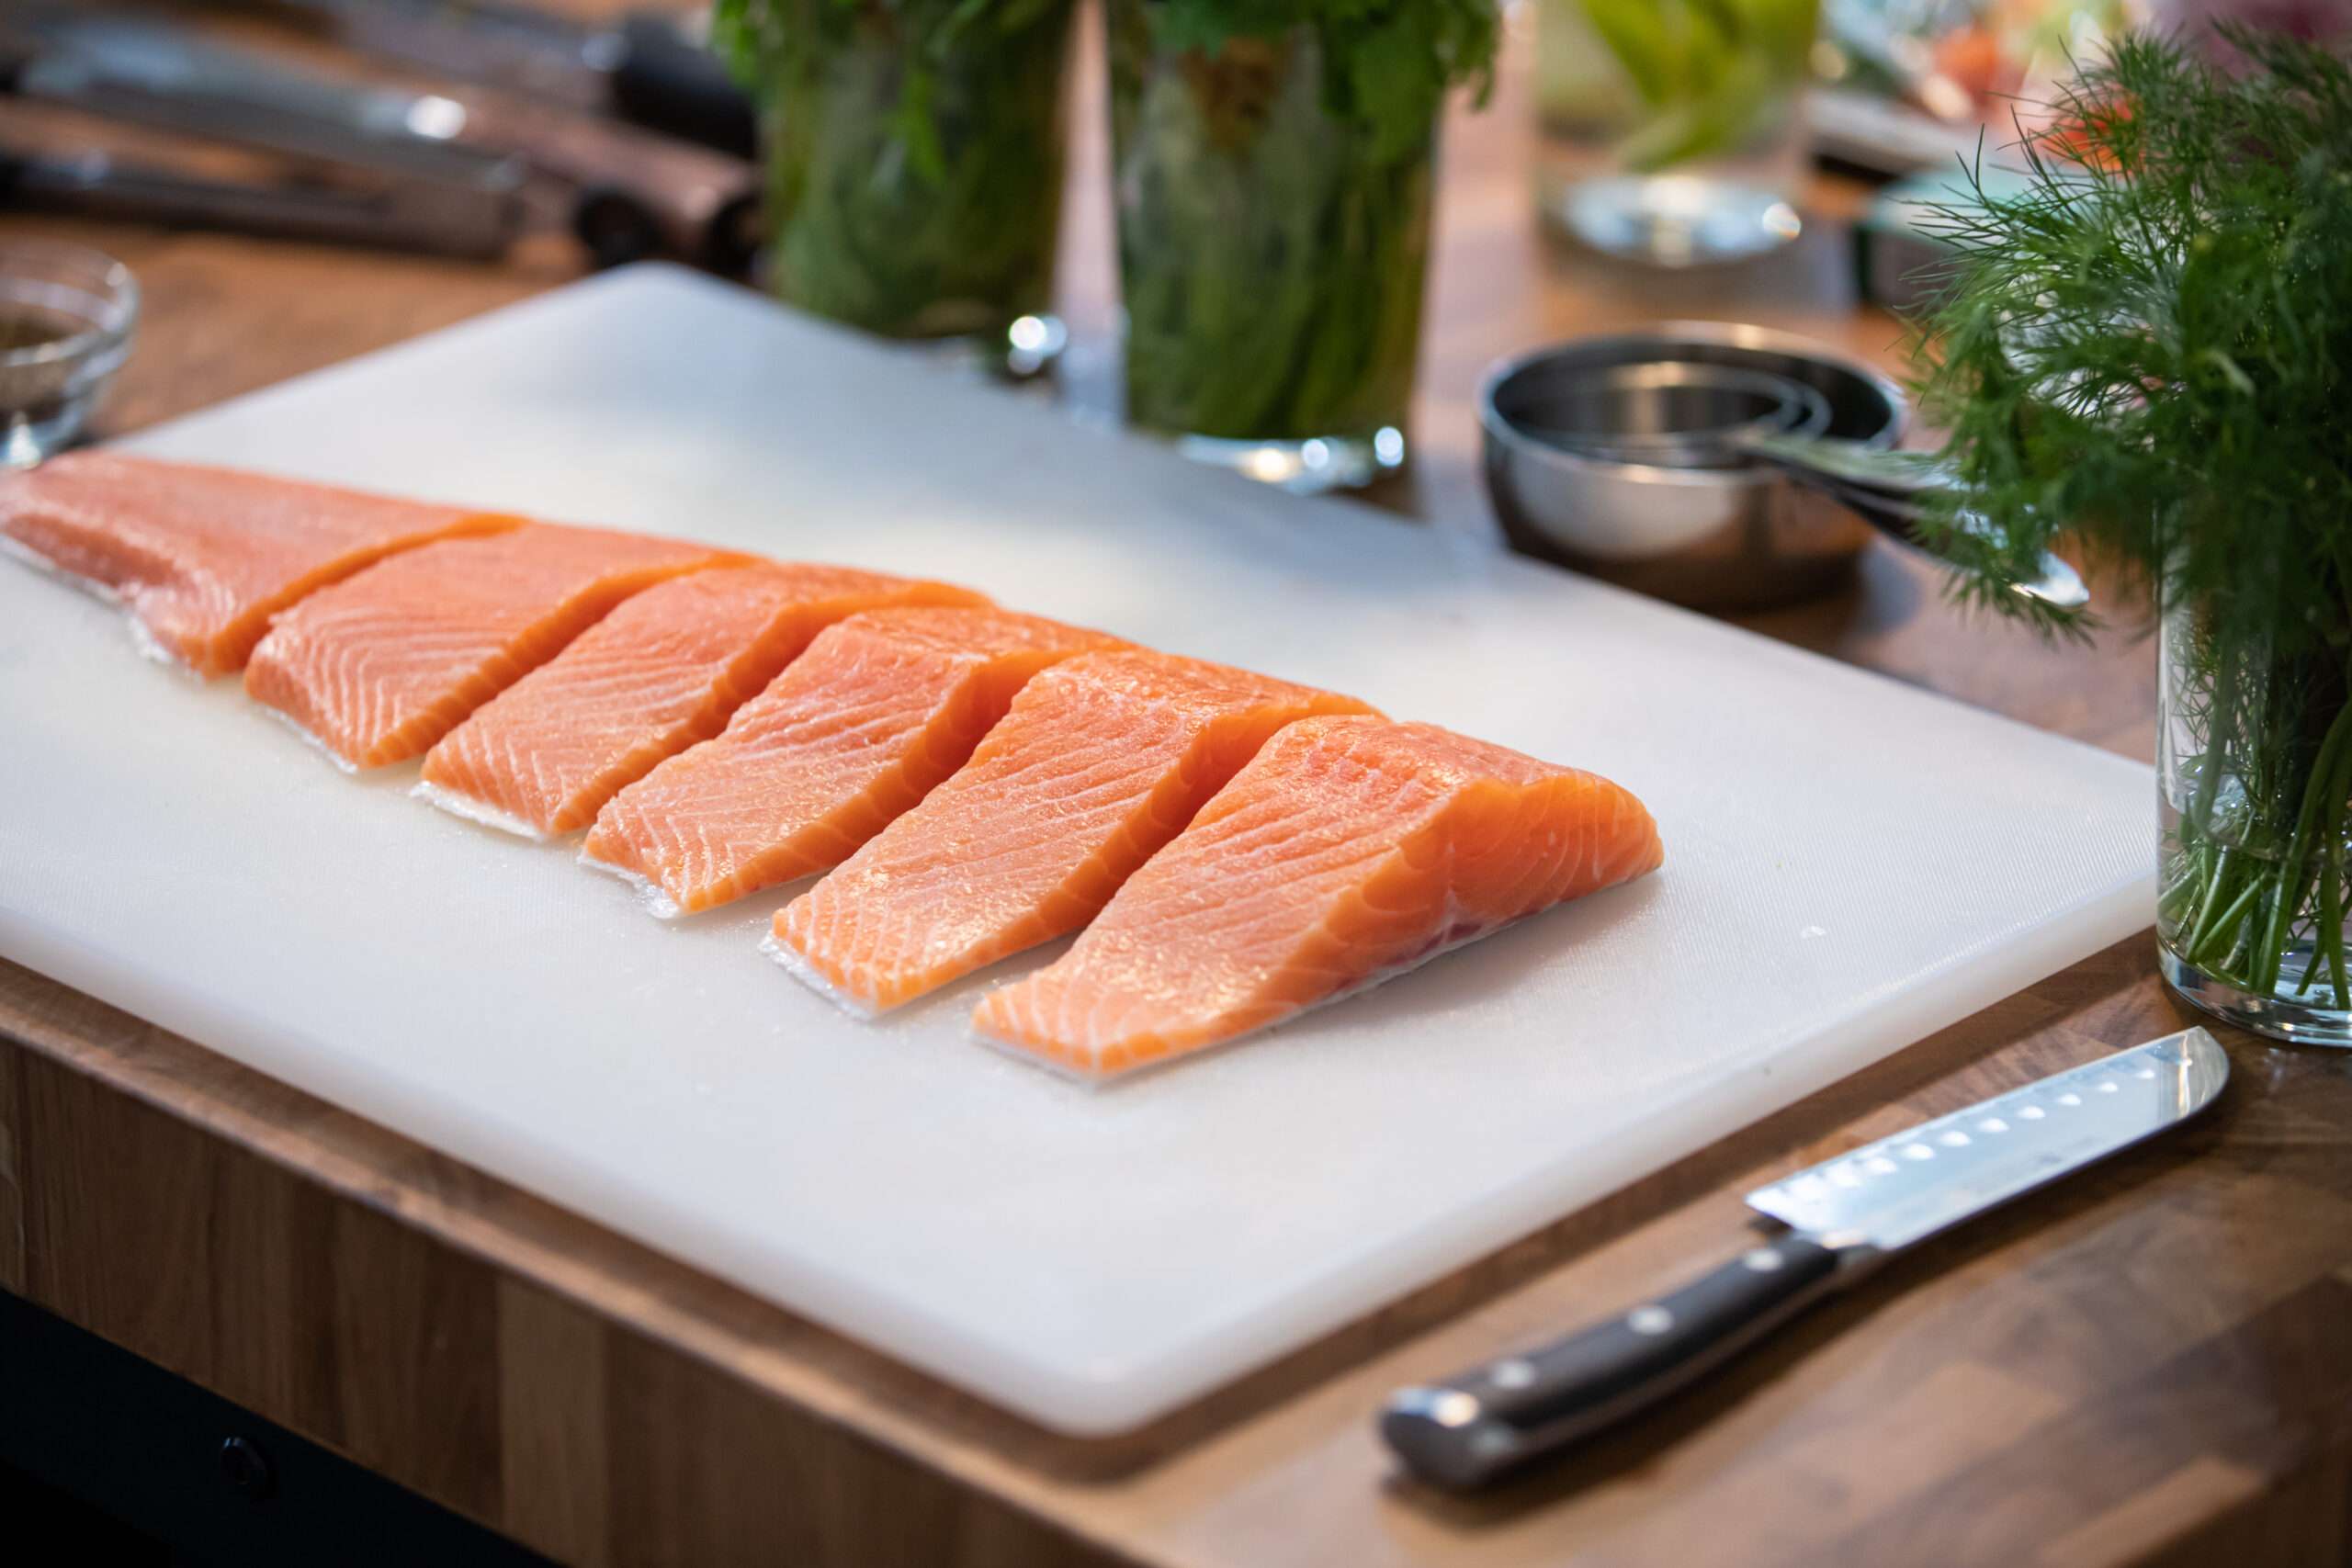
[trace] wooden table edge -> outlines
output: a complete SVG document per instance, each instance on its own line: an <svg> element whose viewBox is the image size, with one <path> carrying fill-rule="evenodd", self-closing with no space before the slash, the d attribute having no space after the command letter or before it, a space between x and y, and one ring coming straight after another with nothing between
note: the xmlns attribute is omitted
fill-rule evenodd
<svg viewBox="0 0 2352 1568"><path fill-rule="evenodd" d="M0 962L0 1122L16 1134L0 1224L0 1283L537 1547L579 1562L606 1561L612 1520L594 1540L570 1515L610 1513L610 1499L582 1505L596 1480L571 1473L564 1499L522 1498L510 1477L494 1507L440 1484L421 1466L305 1420L297 1402L260 1400L195 1351L71 1288L40 1289L40 1210L59 1204L28 1099L56 1068L331 1199L382 1216L470 1269L488 1270L510 1308L631 1337L642 1353L678 1356L808 1419L860 1465L922 1470L982 1503L1010 1507L1093 1558L1173 1564L1161 1531L1102 1501L1149 1483L1152 1473L1386 1361L1414 1359L1416 1340L1461 1340L1463 1322L1496 1298L1575 1271L1595 1252L1681 1211L1720 1212L1746 1185L1875 1134L1885 1114L1853 1115L1858 1105L1935 1113L2002 1084L2145 1033L2151 1005L2183 1021L2193 1015L2155 988L2144 933L2018 994L1340 1331L1134 1436L1097 1442L1065 1438L1018 1419L469 1167L21 967ZM2159 1553L2247 1510L2248 1498L2222 1488L2150 1544ZM2113 1011L2119 991L2137 998L2103 1026L2068 1030L2070 996ZM156 1274L164 1295L251 1286ZM1453 1504L1426 1497L1411 1504L1442 1520ZM151 1317L182 1318L202 1309L186 1300ZM67 1184L107 1186L107 1177L80 1168ZM76 1141L85 1152L107 1145L87 1125ZM117 1202L153 1202L122 1184ZM1452 1368L1422 1356L1421 1376ZM517 1419L516 1390L500 1402Z"/></svg>

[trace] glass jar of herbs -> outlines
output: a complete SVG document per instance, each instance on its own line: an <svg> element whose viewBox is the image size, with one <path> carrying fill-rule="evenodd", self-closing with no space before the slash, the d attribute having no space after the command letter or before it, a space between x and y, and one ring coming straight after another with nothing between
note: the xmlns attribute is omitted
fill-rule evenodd
<svg viewBox="0 0 2352 1568"><path fill-rule="evenodd" d="M1049 304L1064 163L1063 92L1074 0L719 0L713 34L760 106L766 162L764 282L782 299L894 338L970 339L999 360L1032 338Z"/></svg>
<svg viewBox="0 0 2352 1568"><path fill-rule="evenodd" d="M1360 485L1400 466L1418 344L1438 117L1448 86L1489 73L1498 32L1492 0L1293 0L1241 6L1226 0L1108 0L1120 269L1126 323L1126 394L1130 423L1174 440L1185 454L1302 491Z"/></svg>
<svg viewBox="0 0 2352 1568"><path fill-rule="evenodd" d="M2216 32L2239 56L2226 70L2162 34L2128 33L2056 96L2049 127L2024 134L2030 172L2015 193L1976 187L1944 218L1957 260L1932 321L1928 412L1953 432L1946 457L1964 483L1939 521L1938 546L1971 568L1966 591L1977 603L2032 617L2052 631L2088 634L2087 615L2015 593L2048 548L2069 540L2161 626L2156 923L2159 969L2182 998L2242 1026L2300 1042L2352 1044L2352 63L2320 43L2222 23Z"/></svg>

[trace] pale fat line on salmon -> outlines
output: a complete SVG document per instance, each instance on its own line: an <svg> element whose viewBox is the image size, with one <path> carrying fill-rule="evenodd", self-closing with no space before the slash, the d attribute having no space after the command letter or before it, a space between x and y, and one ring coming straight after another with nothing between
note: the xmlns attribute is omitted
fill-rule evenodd
<svg viewBox="0 0 2352 1568"><path fill-rule="evenodd" d="M421 780L409 793L414 797L462 819L536 843L548 844L556 842L559 836L549 834L529 821L454 789Z"/></svg>
<svg viewBox="0 0 2352 1568"><path fill-rule="evenodd" d="M348 775L358 776L363 770L289 714L269 704L262 703L255 705L307 744L326 757L340 771Z"/></svg>
<svg viewBox="0 0 2352 1568"><path fill-rule="evenodd" d="M44 576L92 596L111 606L122 609L125 602L119 591L99 581L73 571L10 535L0 534L0 555L8 556Z"/></svg>
<svg viewBox="0 0 2352 1568"><path fill-rule="evenodd" d="M681 919L686 912L658 883L638 872L613 863L592 857L583 850L576 858L579 864L594 872L613 877L630 886L648 912L659 919L671 922Z"/></svg>
<svg viewBox="0 0 2352 1568"><path fill-rule="evenodd" d="M119 589L69 570L11 536L0 535L0 553L18 561L40 575L85 595L122 614L135 648L144 659L161 664L201 684L208 679L154 636Z"/></svg>
<svg viewBox="0 0 2352 1568"><path fill-rule="evenodd" d="M208 679L157 638L135 611L125 605L125 618L132 641L142 657L202 684Z"/></svg>
<svg viewBox="0 0 2352 1568"><path fill-rule="evenodd" d="M800 981L859 1020L870 1022L880 1017L877 1010L837 987L813 968L801 954L771 931L759 942L760 950Z"/></svg>

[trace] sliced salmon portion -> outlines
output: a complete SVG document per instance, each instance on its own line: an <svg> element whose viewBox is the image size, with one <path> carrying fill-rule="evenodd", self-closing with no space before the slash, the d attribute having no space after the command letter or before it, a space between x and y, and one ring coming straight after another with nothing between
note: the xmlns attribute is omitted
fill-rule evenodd
<svg viewBox="0 0 2352 1568"><path fill-rule="evenodd" d="M1312 719L1285 729L1136 874L1061 959L982 998L972 1016L975 1032L1089 1077L1105 1077L1243 1035L1378 980L1544 908L1642 875L1662 863L1657 826L1637 798L1607 780L1421 724Z"/></svg>
<svg viewBox="0 0 2352 1568"><path fill-rule="evenodd" d="M899 609L854 615L827 629L759 695L740 708L718 737L678 754L618 793L601 813L582 849L585 861L642 879L657 895L655 908L662 914L694 913L830 867L847 857L961 766L1033 676L1074 654L1128 645L1104 634L1001 610Z"/></svg>
<svg viewBox="0 0 2352 1568"><path fill-rule="evenodd" d="M558 836L588 827L610 797L665 759L718 733L735 709L763 690L823 628L854 614L899 605L989 606L987 597L967 589L832 566L761 562L679 577L630 598L553 658L481 707L434 747L424 759L419 793L459 815L535 837Z"/></svg>
<svg viewBox="0 0 2352 1568"><path fill-rule="evenodd" d="M1074 658L1032 682L963 769L775 919L777 954L798 974L859 1010L878 1011L903 1004L989 963L1080 927L1283 727L1314 715L1373 713L1363 702L1221 666L1141 649Z"/></svg>
<svg viewBox="0 0 2352 1568"><path fill-rule="evenodd" d="M241 670L276 612L389 556L443 539L519 529L522 517L379 496L248 472L164 462L104 452L63 454L0 482L0 536L60 571L95 585L123 604L152 650L208 678Z"/></svg>
<svg viewBox="0 0 2352 1568"><path fill-rule="evenodd" d="M278 617L253 653L244 677L247 694L279 710L352 768L375 768L424 753L481 704L545 661L623 601L660 581L714 566L743 564L749 558L685 542L582 527L536 524L493 537L449 541L391 558L306 599Z"/></svg>

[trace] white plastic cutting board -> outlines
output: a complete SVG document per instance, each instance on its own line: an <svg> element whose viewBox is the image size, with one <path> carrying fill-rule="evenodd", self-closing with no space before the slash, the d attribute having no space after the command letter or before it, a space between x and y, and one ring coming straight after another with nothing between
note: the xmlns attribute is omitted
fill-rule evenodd
<svg viewBox="0 0 2352 1568"><path fill-rule="evenodd" d="M118 615L55 581L0 561L0 953L522 1185L1057 1428L1104 1433L1149 1418L2143 927L2151 916L2154 829L2148 769L1721 626L1351 504L1305 502L1188 465L1137 439L1077 429L1048 406L959 379L691 274L647 266L591 282L143 434L134 449L965 581L1024 608L1316 685L1617 778L1655 810L1668 854L1655 877L1547 914L1254 1042L1094 1092L964 1039L975 990L1028 966L1018 961L873 1025L808 992L754 949L780 893L672 929L650 919L626 886L407 799L413 767L355 782L223 682L209 688L139 657Z"/></svg>

